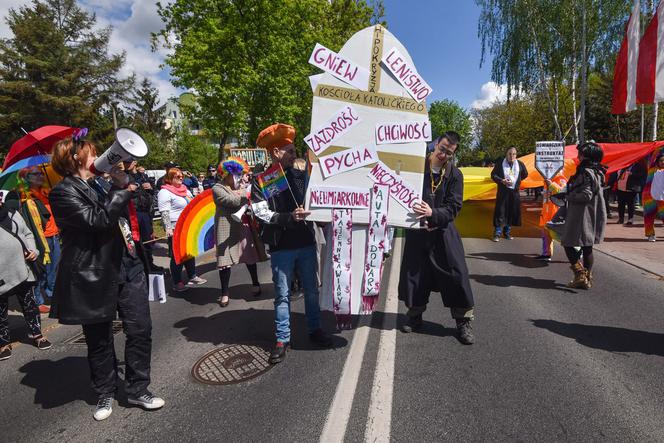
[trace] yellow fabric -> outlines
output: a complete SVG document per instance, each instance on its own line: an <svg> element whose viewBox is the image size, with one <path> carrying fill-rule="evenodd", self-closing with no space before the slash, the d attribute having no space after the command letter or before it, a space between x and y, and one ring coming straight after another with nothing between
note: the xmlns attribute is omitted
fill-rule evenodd
<svg viewBox="0 0 664 443"><path fill-rule="evenodd" d="M48 243L45 237L40 215L37 207L34 201L30 197L23 203L27 205L30 216L33 222L37 229L37 234L41 242L44 246L44 252L43 263L48 264L51 262L50 257L50 250L48 246Z"/></svg>
<svg viewBox="0 0 664 443"><path fill-rule="evenodd" d="M463 200L482 200L495 199L496 185L490 176L492 168L484 167L463 167L459 169L462 173L464 178L464 185Z"/></svg>

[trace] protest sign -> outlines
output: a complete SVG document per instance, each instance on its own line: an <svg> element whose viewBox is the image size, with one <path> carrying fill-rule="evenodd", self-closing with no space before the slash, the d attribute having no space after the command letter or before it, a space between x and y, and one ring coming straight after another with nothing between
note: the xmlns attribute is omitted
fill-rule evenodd
<svg viewBox="0 0 664 443"><path fill-rule="evenodd" d="M398 80L401 84L418 103L423 101L432 92L431 88L417 72L413 64L409 62L407 58L396 47L392 47L382 59L383 64Z"/></svg>
<svg viewBox="0 0 664 443"><path fill-rule="evenodd" d="M322 45L317 43L309 59L309 63L329 73L338 79L355 87L362 90L366 90L368 86L369 76L369 72L366 68L351 61L350 59L338 54Z"/></svg>
<svg viewBox="0 0 664 443"><path fill-rule="evenodd" d="M365 166L376 163L379 159L376 151L374 147L365 147L361 148L354 148L348 149L319 158L319 163L324 177L328 178L338 174L353 170Z"/></svg>
<svg viewBox="0 0 664 443"><path fill-rule="evenodd" d="M379 162L369 171L369 176L371 180L380 185L384 185L389 186L390 194L398 203L410 212L413 212L413 206L416 202L421 201L420 192L414 188L383 163Z"/></svg>
<svg viewBox="0 0 664 443"><path fill-rule="evenodd" d="M388 123L377 123L375 132L377 145L395 143L405 143L422 141L425 142L431 141L431 125L429 121L407 121Z"/></svg>
<svg viewBox="0 0 664 443"><path fill-rule="evenodd" d="M361 121L358 112L350 105L346 105L327 121L322 125L313 130L310 134L303 138L305 142L316 155L320 155L324 151L336 140L348 132Z"/></svg>
<svg viewBox="0 0 664 443"><path fill-rule="evenodd" d="M544 179L552 179L564 166L564 144L560 141L541 141L536 142L535 159L535 167Z"/></svg>
<svg viewBox="0 0 664 443"><path fill-rule="evenodd" d="M313 185L309 194L309 206L312 208L336 208L359 209L364 209L369 207L370 195L369 191L361 188L339 187L326 187Z"/></svg>

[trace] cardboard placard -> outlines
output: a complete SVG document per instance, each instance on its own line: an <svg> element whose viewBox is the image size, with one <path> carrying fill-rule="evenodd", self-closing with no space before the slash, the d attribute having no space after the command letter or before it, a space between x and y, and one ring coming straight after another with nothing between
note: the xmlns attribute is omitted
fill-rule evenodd
<svg viewBox="0 0 664 443"><path fill-rule="evenodd" d="M365 166L376 163L379 159L375 147L371 146L360 148L353 148L345 150L326 156L319 158L319 162L323 175L326 179L333 176Z"/></svg>
<svg viewBox="0 0 664 443"><path fill-rule="evenodd" d="M304 139L305 143L316 155L320 155L335 141L350 131L352 127L356 126L361 121L358 112L350 105L346 105L341 109L325 123L315 129L308 135Z"/></svg>
<svg viewBox="0 0 664 443"><path fill-rule="evenodd" d="M369 79L369 72L366 68L355 63L349 59L317 43L309 59L309 63L332 75L342 81L361 90L367 90Z"/></svg>
<svg viewBox="0 0 664 443"><path fill-rule="evenodd" d="M365 190L360 188L342 187L326 187L313 185L309 194L309 206L313 208L335 208L358 209L364 209L369 207L370 199L370 195L369 190Z"/></svg>
<svg viewBox="0 0 664 443"><path fill-rule="evenodd" d="M376 125L375 133L376 139L376 145L396 143L426 142L431 141L431 125L429 120L424 121L404 121L398 122L380 123Z"/></svg>
<svg viewBox="0 0 664 443"><path fill-rule="evenodd" d="M423 101L431 94L432 90L425 80L419 75L413 64L408 61L396 47L392 47L382 58L383 65L391 72L408 92L418 103Z"/></svg>
<svg viewBox="0 0 664 443"><path fill-rule="evenodd" d="M416 202L421 201L420 193L382 162L378 162L371 170L368 174L371 180L378 184L389 186L391 197L395 199L400 205L412 212L413 212L413 206Z"/></svg>
<svg viewBox="0 0 664 443"><path fill-rule="evenodd" d="M550 180L564 168L564 143L561 141L540 141L536 142L535 157L535 167L544 179L548 179Z"/></svg>

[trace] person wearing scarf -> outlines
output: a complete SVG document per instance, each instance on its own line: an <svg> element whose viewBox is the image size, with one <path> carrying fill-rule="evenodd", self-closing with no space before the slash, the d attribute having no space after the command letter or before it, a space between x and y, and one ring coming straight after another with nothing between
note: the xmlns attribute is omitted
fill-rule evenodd
<svg viewBox="0 0 664 443"><path fill-rule="evenodd" d="M601 164L603 157L602 147L593 142L587 142L577 146L579 164L575 173L568 182L567 195L567 211L564 231L561 237L561 243L564 248L574 275L574 279L567 284L569 288L591 289L593 282L592 268L594 263L593 245L600 243L603 239L607 216L602 188L605 179L606 167ZM584 260L581 264L581 254Z"/></svg>
<svg viewBox="0 0 664 443"><path fill-rule="evenodd" d="M170 264L171 275L175 291L180 292L184 291L188 289L182 279L182 274L183 266L186 270L188 281L187 285L201 285L208 281L196 275L196 270L195 257L178 264L173 257L173 249L172 245L174 229L182 212L187 205L193 198L192 194L183 183L184 175L180 169L174 167L168 170L158 195L158 207L166 233L168 237L169 252L171 257Z"/></svg>
<svg viewBox="0 0 664 443"><path fill-rule="evenodd" d="M527 169L523 163L517 159L517 151L515 147L510 147L506 152L505 158L502 161L498 160L491 174L491 178L496 182L498 186L493 221L494 230L493 241L498 242L502 234L508 241L513 238L511 235L511 226L521 226L521 209L519 189L522 181L527 178L528 174Z"/></svg>
<svg viewBox="0 0 664 443"><path fill-rule="evenodd" d="M399 298L408 306L407 321L400 329L406 333L418 330L423 326L423 314L426 310L431 292L440 292L444 306L449 308L456 323L458 340L463 344L470 345L475 341L471 323L474 318L474 300L470 283L463 244L454 222L462 207L463 193L463 174L454 164L453 157L457 149L460 137L456 132L448 131L436 141L433 151L427 158L423 183L422 202L414 204L414 212L421 221L421 229L406 229L403 258L401 264L400 277L398 289Z"/></svg>

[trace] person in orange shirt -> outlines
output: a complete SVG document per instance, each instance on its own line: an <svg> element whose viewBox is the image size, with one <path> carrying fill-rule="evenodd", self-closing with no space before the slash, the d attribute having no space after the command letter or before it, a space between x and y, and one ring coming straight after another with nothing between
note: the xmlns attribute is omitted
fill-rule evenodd
<svg viewBox="0 0 664 443"><path fill-rule="evenodd" d="M542 253L535 259L551 262L553 253L553 239L551 231L545 226L553 217L559 208L551 199L551 196L557 194L565 189L567 182L566 178L561 174L557 174L552 180L544 179L545 185L543 195L543 202L542 211L540 216L539 225L541 230L542 246Z"/></svg>
<svg viewBox="0 0 664 443"><path fill-rule="evenodd" d="M40 277L36 292L36 300L39 306L40 313L49 313L49 308L45 303L45 298L51 299L55 283L55 278L57 266L60 256L60 244L59 231L51 211L51 207L48 197L48 191L45 187L46 179L43 169L39 167L31 167L21 171L19 175L25 184L22 213L31 217L33 223L29 223L36 239L41 239L44 251L42 264L44 271Z"/></svg>

